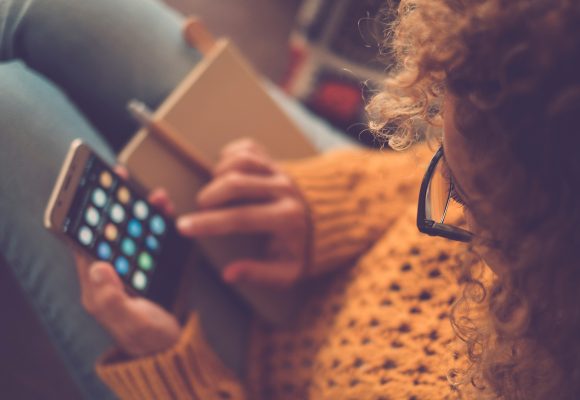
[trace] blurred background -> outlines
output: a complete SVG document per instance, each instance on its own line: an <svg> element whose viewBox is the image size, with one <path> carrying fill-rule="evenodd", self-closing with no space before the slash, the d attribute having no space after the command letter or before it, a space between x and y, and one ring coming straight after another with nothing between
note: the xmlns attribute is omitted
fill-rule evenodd
<svg viewBox="0 0 580 400"><path fill-rule="evenodd" d="M258 70L275 82L281 82L285 77L289 63L289 54L288 41L301 0L166 0L167 3L186 14L197 15L201 17L209 30L217 36L225 36L230 37Z"/></svg>
<svg viewBox="0 0 580 400"><path fill-rule="evenodd" d="M365 128L362 110L369 89L360 82L378 80L383 75L388 59L378 57L382 28L389 19L389 15L378 13L387 0L166 0L168 4L187 14L199 15L209 30L217 36L227 36L233 40L259 72L284 88L314 111L355 138L372 145L373 141L369 135L361 134ZM0 398L14 400L25 399L75 399L80 397L50 345L47 337L21 292L8 267L0 258L0 314L3 320L0 330Z"/></svg>

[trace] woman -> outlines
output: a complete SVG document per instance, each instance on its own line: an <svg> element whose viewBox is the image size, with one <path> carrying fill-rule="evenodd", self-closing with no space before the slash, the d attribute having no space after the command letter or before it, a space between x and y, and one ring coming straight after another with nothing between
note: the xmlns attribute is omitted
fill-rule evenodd
<svg viewBox="0 0 580 400"><path fill-rule="evenodd" d="M369 108L376 122L374 128L385 133L394 147L404 147L412 142L421 120L443 128L442 147L430 163L419 198L419 228L435 236L471 242L471 251L442 240L419 236L412 223L420 176L412 171L424 158L425 148L414 148L403 154L379 154L351 149L280 167L256 145L243 140L226 148L214 179L198 198L202 211L178 219L184 235L201 236L253 230L272 234L271 258L266 261L242 260L230 266L223 275L227 282L245 280L272 285L286 285L328 274L293 328L285 331L256 326L245 385L228 370L206 344L195 314L182 329L175 319L150 303L126 296L109 264L79 265L84 304L113 336L122 352L106 357L97 368L102 378L121 398L427 398L478 397L519 399L576 398L580 392L577 295L575 184L580 175L575 154L574 117L579 106L578 87L580 6L571 1L402 1L392 40L399 64ZM449 198L465 204L467 227L445 216ZM462 268L463 291L456 288L452 266ZM447 376L446 353L459 364ZM232 208L223 205L240 199L256 202ZM455 335L466 345L455 350L448 348ZM493 275L478 260L481 255ZM454 333L447 320L450 312Z"/></svg>
<svg viewBox="0 0 580 400"><path fill-rule="evenodd" d="M391 196L400 181L392 176L410 167L408 157L353 153L334 154L289 166L282 172L256 151L238 144L239 156L225 153L221 171L238 171L235 181L248 182L258 173L281 180L290 175L300 195L287 188L280 191L272 179L243 198L304 198L310 214L313 239L311 275L364 254L312 301L292 333L264 331L259 362L260 383L251 385L264 398L440 398L453 396L520 399L574 399L580 395L579 299L577 184L580 174L576 117L580 108L580 50L580 5L573 1L402 1L394 28L393 44L399 65L387 80L385 91L374 98L369 107L376 130L385 132L393 147L405 147L414 141L419 120L442 128L441 147L430 165L421 192L418 225L424 232L471 243L470 250L461 260L463 289L451 312L452 327L466 350L453 353L459 367L449 373L451 391L435 372L449 334L433 317L453 287L408 288L407 284L428 285L424 270L407 282L404 273L425 268L438 254L423 255L427 249L401 242L416 239L399 223L405 220L403 209ZM236 221L233 211L220 208L226 200L237 198L220 172L199 199L210 210L181 219L184 234L201 235L213 233L215 221ZM106 381L114 387L128 391L127 379L148 359L100 368ZM249 262L233 265L225 277L272 280L264 265ZM459 227L444 219L448 198L465 206L466 227ZM423 300L425 305L407 310L377 310L381 298L385 307L394 302L396 307ZM182 357L189 330L175 348L160 356ZM419 253L419 266L413 262L395 267L391 261L409 259L409 253ZM393 179L389 187L371 185L381 173ZM448 272L440 269L428 272L435 278ZM414 354L407 349L420 343L425 346ZM479 258L494 272L490 277ZM446 261L448 253L441 253L439 260ZM448 182L440 192L435 185ZM431 337L431 345L421 340Z"/></svg>

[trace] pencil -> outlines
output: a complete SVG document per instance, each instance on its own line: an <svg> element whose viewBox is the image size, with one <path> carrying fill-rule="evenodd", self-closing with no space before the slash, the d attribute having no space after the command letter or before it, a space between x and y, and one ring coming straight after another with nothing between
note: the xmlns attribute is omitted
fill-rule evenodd
<svg viewBox="0 0 580 400"><path fill-rule="evenodd" d="M200 169L207 174L211 176L212 167L197 150L197 149L186 140L173 128L169 122L162 119L155 119L152 112L147 105L140 101L134 99L129 101L127 108L129 112L138 123L142 126L148 129L196 167Z"/></svg>

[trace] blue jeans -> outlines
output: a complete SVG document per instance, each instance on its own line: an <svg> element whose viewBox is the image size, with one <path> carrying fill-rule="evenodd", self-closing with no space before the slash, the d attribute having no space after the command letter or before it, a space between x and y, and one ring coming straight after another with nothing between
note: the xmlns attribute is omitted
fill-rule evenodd
<svg viewBox="0 0 580 400"><path fill-rule="evenodd" d="M201 57L181 39L181 16L156 0L0 0L0 191L0 250L29 299L66 366L86 398L103 399L115 398L94 374L94 364L97 357L112 344L110 337L81 307L79 289L73 261L68 247L42 227L42 215L49 195L70 142L75 138L82 138L113 164L116 153L137 128L125 110L126 101L137 97L152 106L158 105ZM226 363L240 373L244 363L245 338L249 316L222 284L205 271L201 270L192 304L199 310L208 340ZM272 86L268 86L273 95L320 148L325 149L352 143L290 100Z"/></svg>

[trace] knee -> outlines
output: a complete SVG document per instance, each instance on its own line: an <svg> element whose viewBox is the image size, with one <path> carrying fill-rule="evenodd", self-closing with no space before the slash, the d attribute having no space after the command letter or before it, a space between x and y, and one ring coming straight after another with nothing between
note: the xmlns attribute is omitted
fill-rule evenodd
<svg viewBox="0 0 580 400"><path fill-rule="evenodd" d="M37 0L4 0L0 2L0 27L3 27L0 31L0 60L8 60L16 58L17 49L17 38L21 30L21 27L31 7Z"/></svg>
<svg viewBox="0 0 580 400"><path fill-rule="evenodd" d="M41 79L27 69L25 65L19 61L11 61L0 63L0 121L5 126L11 126L10 120L17 118L23 113L35 114L34 105L32 99L42 96L43 89L38 84ZM45 81L40 83L44 85Z"/></svg>
<svg viewBox="0 0 580 400"><path fill-rule="evenodd" d="M80 117L75 117L73 110L65 94L52 83L28 68L21 61L12 61L10 62L0 63L0 124L3 128L3 133L0 137L0 143L12 140L16 137L22 137L31 132L47 132L51 130L66 128L65 122L76 123Z"/></svg>

